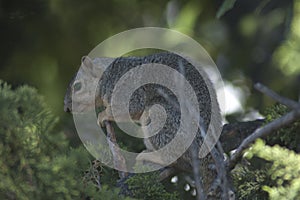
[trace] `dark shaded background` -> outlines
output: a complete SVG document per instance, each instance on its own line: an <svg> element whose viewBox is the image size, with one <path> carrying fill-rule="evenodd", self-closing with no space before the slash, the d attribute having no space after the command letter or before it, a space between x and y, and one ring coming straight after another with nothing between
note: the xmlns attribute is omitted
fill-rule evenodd
<svg viewBox="0 0 300 200"><path fill-rule="evenodd" d="M222 2L221 0L191 1L162 0L158 1L116 0L107 1L59 0L0 0L0 42L1 46L0 51L0 78L15 86L26 84L36 87L44 96L56 115L60 116L62 124L70 126L70 116L63 113L63 97L70 79L79 67L82 56L87 54L98 44L110 36L132 28L147 26L156 26L170 28L181 31L200 42L212 57L218 66L224 80L240 88L245 99L242 104L245 111L227 119L236 119L253 108L258 110L275 102L253 90L253 84L258 81L263 83L278 92L291 98L296 99L299 92L300 52L300 6L298 1L286 0L267 0L263 1L255 0L237 1L233 9L220 18L216 18L216 14Z"/></svg>

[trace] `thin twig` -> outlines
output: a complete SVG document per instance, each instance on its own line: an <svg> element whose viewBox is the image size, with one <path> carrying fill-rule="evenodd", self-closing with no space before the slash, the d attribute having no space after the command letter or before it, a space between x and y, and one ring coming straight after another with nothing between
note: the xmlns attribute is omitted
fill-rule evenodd
<svg viewBox="0 0 300 200"><path fill-rule="evenodd" d="M217 175L216 179L219 179L222 184L221 186L223 193L222 195L223 199L229 199L228 195L230 190L228 186L227 175L225 164L223 159L224 152L219 142L217 145L218 148L212 148L211 152L212 158L215 162ZM195 109L194 109L192 104L189 99L182 96L184 93L184 81L179 78L177 86L181 99L185 99L181 106L188 110L189 114L193 117L192 121L197 123L201 133L202 138L206 137L205 125L202 118L199 119L198 113L195 113ZM206 199L206 195L203 188L203 184L200 178L201 176L199 170L200 162L198 158L198 155L194 155L196 147L192 148L192 164L196 190L198 199ZM171 99L161 90L157 92L171 103L173 104L175 108L179 109L179 106ZM185 75L184 70L182 63L179 63L179 70L181 74ZM207 145L205 142L203 145Z"/></svg>
<svg viewBox="0 0 300 200"><path fill-rule="evenodd" d="M300 104L297 103L291 100L284 97L280 96L266 87L260 84L258 84L259 87L261 91L274 99L279 102L289 107L292 107L294 110L277 119L262 127L258 129L253 133L245 139L243 141L229 160L227 164L228 169L230 170L234 167L241 157L243 153L244 150L249 147L251 143L252 143L258 138L264 137L277 130L284 126L285 126L297 120L300 116Z"/></svg>
<svg viewBox="0 0 300 200"><path fill-rule="evenodd" d="M217 179L221 180L221 185L220 185L222 189L222 199L226 200L230 198L229 197L228 195L230 190L229 185L227 178L227 173L225 164L224 159L224 154L222 154L214 147L211 151L211 153L215 162L216 166L216 169L218 174Z"/></svg>
<svg viewBox="0 0 300 200"><path fill-rule="evenodd" d="M198 158L198 154L196 145L194 140L191 145L192 145L191 151L192 155L192 165L195 183L196 192L196 196L197 200L201 200L206 199L206 193L204 190L203 183L201 179L200 171L199 170L200 162ZM191 115L193 108L192 110L193 107L191 103L188 99L189 98L184 98L183 94L184 96L185 83L183 79L184 78L179 78L179 80L176 80L180 83L178 85L177 83L177 88L179 91L179 97L180 99L184 99L183 105L181 106L185 106ZM185 78L185 69L183 64L181 60L178 64L179 66L179 71Z"/></svg>
<svg viewBox="0 0 300 200"><path fill-rule="evenodd" d="M194 178L196 191L196 198L199 200L201 200L206 199L206 195L203 188L203 184L200 178L201 176L199 171L200 161L198 158L198 152L196 147L194 146L196 145L193 141L192 146L192 165Z"/></svg>
<svg viewBox="0 0 300 200"><path fill-rule="evenodd" d="M300 104L299 103L295 101L282 96L281 96L267 87L260 83L256 83L254 86L257 90L270 97L276 101L286 106L291 109L298 109L300 106Z"/></svg>

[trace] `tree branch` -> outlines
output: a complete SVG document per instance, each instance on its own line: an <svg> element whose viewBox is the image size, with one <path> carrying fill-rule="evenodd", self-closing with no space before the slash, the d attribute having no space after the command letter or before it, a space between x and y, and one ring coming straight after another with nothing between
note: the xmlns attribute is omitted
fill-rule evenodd
<svg viewBox="0 0 300 200"><path fill-rule="evenodd" d="M260 91L267 95L271 97L275 100L289 107L295 109L290 112L279 118L260 128L255 131L242 142L229 160L227 164L228 169L231 170L236 164L242 156L244 150L249 147L251 143L252 143L258 138L264 137L277 130L284 126L285 126L295 121L299 118L300 118L300 104L294 101L281 96L266 87L261 84L256 84L255 88L259 88Z"/></svg>
<svg viewBox="0 0 300 200"><path fill-rule="evenodd" d="M237 148L241 144L243 140L255 131L255 130L263 125L264 121L265 120L261 119L257 120L244 122L236 122L228 124L223 125L222 133L219 140L223 148L224 152L228 154L231 151Z"/></svg>
<svg viewBox="0 0 300 200"><path fill-rule="evenodd" d="M282 96L281 96L267 87L260 83L256 83L254 86L257 90L273 99L278 102L286 106L291 109L298 109L300 106L300 104L299 103L295 101Z"/></svg>

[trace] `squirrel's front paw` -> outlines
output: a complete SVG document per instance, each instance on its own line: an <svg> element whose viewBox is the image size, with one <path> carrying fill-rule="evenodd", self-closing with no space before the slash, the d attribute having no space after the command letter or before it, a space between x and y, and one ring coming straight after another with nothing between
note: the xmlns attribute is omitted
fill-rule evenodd
<svg viewBox="0 0 300 200"><path fill-rule="evenodd" d="M160 165L165 166L163 165L167 165L166 164L162 159L160 154L154 151L144 150L144 151L138 154L136 158L136 161L143 162L150 162ZM153 154L147 154L151 152Z"/></svg>
<svg viewBox="0 0 300 200"><path fill-rule="evenodd" d="M105 125L105 123L103 122L108 121L113 121L114 118L113 117L111 114L110 110L111 109L107 108L106 109L98 114L97 124L101 127L104 127Z"/></svg>
<svg viewBox="0 0 300 200"><path fill-rule="evenodd" d="M105 119L105 114L104 116L102 112L98 114L98 117L97 122L98 126L103 127L105 126L104 121L108 119Z"/></svg>

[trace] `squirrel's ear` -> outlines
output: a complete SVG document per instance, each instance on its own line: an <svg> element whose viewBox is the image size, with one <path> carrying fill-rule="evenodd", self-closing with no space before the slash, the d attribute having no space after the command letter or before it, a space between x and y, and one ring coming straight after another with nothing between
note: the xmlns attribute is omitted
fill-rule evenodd
<svg viewBox="0 0 300 200"><path fill-rule="evenodd" d="M87 56L83 56L81 60L82 62L82 67L85 72L93 76L95 76L94 73L94 69L95 67L91 58Z"/></svg>
<svg viewBox="0 0 300 200"><path fill-rule="evenodd" d="M84 67L90 70L94 69L93 68L93 62L91 58L87 56L83 56L81 60Z"/></svg>
<svg viewBox="0 0 300 200"><path fill-rule="evenodd" d="M81 63L83 63L83 62L87 56L83 56L81 59Z"/></svg>

